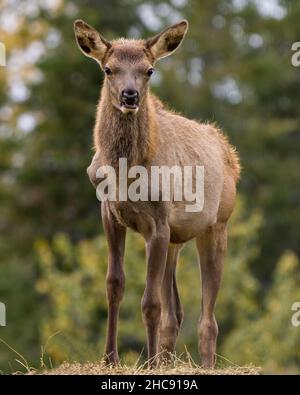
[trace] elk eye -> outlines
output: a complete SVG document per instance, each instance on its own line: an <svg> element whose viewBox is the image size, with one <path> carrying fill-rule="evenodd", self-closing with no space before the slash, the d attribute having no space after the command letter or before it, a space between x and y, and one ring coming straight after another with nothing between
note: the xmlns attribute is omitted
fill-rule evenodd
<svg viewBox="0 0 300 395"><path fill-rule="evenodd" d="M106 75L111 75L112 73L111 69L107 66L104 67L104 73L105 71Z"/></svg>
<svg viewBox="0 0 300 395"><path fill-rule="evenodd" d="M150 78L151 76L154 72L154 68L150 68L147 72L147 74Z"/></svg>

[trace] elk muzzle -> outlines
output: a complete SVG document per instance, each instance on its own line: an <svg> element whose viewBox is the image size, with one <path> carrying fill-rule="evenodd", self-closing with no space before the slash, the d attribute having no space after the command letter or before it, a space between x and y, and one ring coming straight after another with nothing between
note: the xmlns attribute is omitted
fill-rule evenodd
<svg viewBox="0 0 300 395"><path fill-rule="evenodd" d="M122 91L120 100L121 102L121 108L123 112L124 113L133 112L137 112L139 103L139 92L133 89L126 89Z"/></svg>

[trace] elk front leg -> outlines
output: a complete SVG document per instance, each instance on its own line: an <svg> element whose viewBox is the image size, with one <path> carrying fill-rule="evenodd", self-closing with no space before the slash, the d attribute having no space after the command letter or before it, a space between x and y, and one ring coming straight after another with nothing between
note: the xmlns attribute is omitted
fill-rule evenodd
<svg viewBox="0 0 300 395"><path fill-rule="evenodd" d="M203 234L197 238L197 247L199 252L200 260L202 287L202 314L198 324L199 342L199 350L202 360L202 366L206 368L214 368L216 357L216 344L218 332L218 327L214 312L215 308L216 300L220 285L222 275L224 258L226 253L227 239L226 223L217 223L210 228Z"/></svg>
<svg viewBox="0 0 300 395"><path fill-rule="evenodd" d="M142 301L142 307L143 319L146 327L147 333L148 361L150 367L156 366L156 357L158 349L158 333L161 315L161 288L165 270L170 234L169 226L166 224L161 224L157 226L155 234L147 243L147 269L146 286Z"/></svg>
<svg viewBox="0 0 300 395"><path fill-rule="evenodd" d="M102 205L102 218L104 230L108 241L108 266L106 282L107 286L108 314L107 333L105 353L105 361L109 364L117 364L119 361L117 346L117 331L119 311L120 303L124 294L125 282L125 278L123 266L126 232L126 228L120 225L110 211L107 203L105 201Z"/></svg>
<svg viewBox="0 0 300 395"><path fill-rule="evenodd" d="M160 326L159 344L160 360L164 362L171 360L171 354L175 352L176 341L178 333L182 323L183 317L183 312L179 297L176 281L176 268L179 252L183 245L175 245L170 244L168 250L167 261L162 286L161 296L162 298L162 310Z"/></svg>

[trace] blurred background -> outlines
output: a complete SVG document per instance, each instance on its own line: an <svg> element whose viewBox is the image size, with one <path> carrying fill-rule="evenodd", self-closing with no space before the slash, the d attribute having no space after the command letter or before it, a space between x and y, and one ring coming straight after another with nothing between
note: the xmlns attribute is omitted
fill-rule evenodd
<svg viewBox="0 0 300 395"><path fill-rule="evenodd" d="M300 40L300 2L285 0L165 0L161 1L93 0L0 0L0 41L6 45L7 65L0 68L0 301L6 304L8 326L0 328L0 370L7 373L24 369L25 362L15 351L21 354L30 366L56 365L63 361L98 360L103 351L106 320L105 277L106 273L106 244L100 221L99 204L85 171L92 157L92 132L96 107L103 76L97 64L81 54L75 42L72 27L74 19L81 18L100 30L107 39L123 36L146 37L183 18L190 21L190 30L179 51L157 64L151 89L175 109L192 118L217 122L225 131L240 153L243 170L236 209L230 224L229 250L217 310L220 333L218 343L219 365L255 363L267 373L300 373L300 328L291 324L292 304L300 300L300 170L300 67L292 67L292 43ZM131 232L127 240L126 263L126 290L121 312L119 344L122 360L130 364L145 356L145 334L140 311L140 302L144 288L145 268L143 240ZM200 311L200 282L194 244L183 250L178 269L178 281L186 318L177 345L178 354L188 350L197 362L197 322Z"/></svg>

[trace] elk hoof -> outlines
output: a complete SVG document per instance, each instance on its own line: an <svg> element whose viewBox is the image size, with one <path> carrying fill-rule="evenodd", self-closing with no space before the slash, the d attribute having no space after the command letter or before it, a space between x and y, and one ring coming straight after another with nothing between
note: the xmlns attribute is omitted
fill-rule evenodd
<svg viewBox="0 0 300 395"><path fill-rule="evenodd" d="M104 357L104 361L107 366L110 365L114 365L114 366L119 364L120 362L120 360L117 352L110 352L112 353L107 353Z"/></svg>
<svg viewBox="0 0 300 395"><path fill-rule="evenodd" d="M202 356L202 363L201 367L204 369L210 370L214 369L216 361L215 355L208 355L206 356Z"/></svg>
<svg viewBox="0 0 300 395"><path fill-rule="evenodd" d="M147 365L149 370L150 369L156 369L159 365L159 358L157 355L149 359Z"/></svg>
<svg viewBox="0 0 300 395"><path fill-rule="evenodd" d="M160 352L158 357L159 361L159 365L167 365L171 364L174 360L174 354L166 349L162 349L162 351Z"/></svg>

